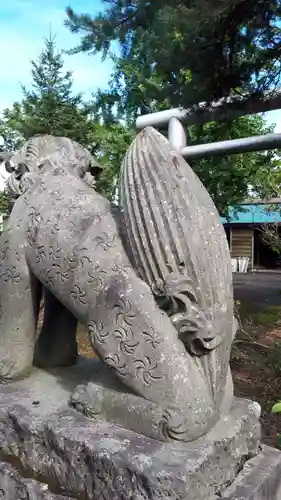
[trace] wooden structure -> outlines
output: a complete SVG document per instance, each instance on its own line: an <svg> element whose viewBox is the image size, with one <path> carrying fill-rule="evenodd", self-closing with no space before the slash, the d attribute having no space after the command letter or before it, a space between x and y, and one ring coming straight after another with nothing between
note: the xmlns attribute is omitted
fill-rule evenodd
<svg viewBox="0 0 281 500"><path fill-rule="evenodd" d="M280 238L281 236L281 198L262 201L260 200L249 201L234 208L229 206L229 217L222 219L226 232L232 259L249 258L249 270L270 269L275 269L278 265L278 254L272 251L262 240L262 233L264 225L280 224Z"/></svg>
<svg viewBox="0 0 281 500"><path fill-rule="evenodd" d="M250 266L251 268L254 261L254 229L250 227L235 227L230 229L230 245L231 257L234 258L245 257L249 258Z"/></svg>

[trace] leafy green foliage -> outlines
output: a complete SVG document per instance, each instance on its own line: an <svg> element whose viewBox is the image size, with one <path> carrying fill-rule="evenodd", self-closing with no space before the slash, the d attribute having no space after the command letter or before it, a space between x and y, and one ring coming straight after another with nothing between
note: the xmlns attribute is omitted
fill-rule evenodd
<svg viewBox="0 0 281 500"><path fill-rule="evenodd" d="M0 136L2 140L2 144L0 146L0 152L11 152L17 150L23 144L24 140L24 139L20 133L13 129L6 118L2 118L1 120L0 118Z"/></svg>
<svg viewBox="0 0 281 500"><path fill-rule="evenodd" d="M92 123L90 119L90 110L84 105L81 94L72 96L72 83L71 72L63 72L63 66L62 53L56 51L55 39L50 36L45 42L45 46L37 61L32 61L32 87L30 91L22 85L23 98L21 103L14 103L12 110L4 110L4 117L10 129L20 134L25 140L37 134L50 134L58 136L66 136L79 142L85 145L87 144L89 135L92 131Z"/></svg>
<svg viewBox="0 0 281 500"><path fill-rule="evenodd" d="M104 12L93 18L88 14L78 15L69 6L67 10L68 18L66 23L73 32L82 34L81 42L73 52L101 52L104 56L114 58L115 68L107 90L96 95L95 102L96 109L105 120L113 120L113 110L117 108L117 116L132 126L138 114L152 112L180 105L189 106L199 102L237 93L244 95L254 95L275 84L279 77L279 65L273 57L277 50L280 33L277 22L280 12L279 2L212 0L183 0L156 0L152 1L106 0ZM276 196L281 172L279 160L273 151L202 159L190 162L212 196L221 214L226 214L227 204L236 205L251 194L261 197ZM246 116L232 121L226 120L221 124L209 123L199 127L190 127L187 132L189 145L265 134L273 131L260 116ZM112 56L111 49L117 41L120 47L120 56Z"/></svg>
<svg viewBox="0 0 281 500"><path fill-rule="evenodd" d="M276 253L280 255L281 251L281 240L279 232L279 223L277 222L275 223L267 223L262 225L260 229L260 238L263 243ZM279 206L278 208L278 212L280 210Z"/></svg>
<svg viewBox="0 0 281 500"><path fill-rule="evenodd" d="M245 95L256 95L280 82L280 68L279 53L281 45L281 0L104 0L105 7L104 12L93 17L88 14L76 14L70 6L67 10L68 19L66 23L73 32L82 34L80 43L73 52L84 51L101 52L107 57L114 42L119 42L121 49L121 55L118 67L125 79L126 100L138 102L140 106L151 104L155 98L159 102L169 96L170 102L177 106L181 105L188 106L203 101L209 101L238 93ZM143 85L146 90L145 95L142 91ZM136 76L135 68L140 68Z"/></svg>
<svg viewBox="0 0 281 500"><path fill-rule="evenodd" d="M121 165L127 149L134 136L134 132L127 127L117 123L110 123L104 124L96 123L94 128L93 139L90 149L91 153L98 162L101 169L96 181L97 190L110 199L114 197L116 185L117 183Z"/></svg>
<svg viewBox="0 0 281 500"><path fill-rule="evenodd" d="M262 198L267 197L276 196L278 188L281 171L274 151L268 151L266 152L258 152L225 156L219 158L213 157L198 159L190 162L192 167L206 187L213 198L217 207L221 214L226 215L227 211L227 206L237 204L249 197L249 186L255 195ZM273 127L267 125L265 121L259 116L245 116L230 122L218 123L211 122L206 124L202 127L189 127L189 143L191 144L215 142L221 140L226 140L258 135L262 135L268 133L273 132Z"/></svg>
<svg viewBox="0 0 281 500"><path fill-rule="evenodd" d="M8 211L8 200L7 195L5 191L1 192L0 193L0 214L7 213Z"/></svg>
<svg viewBox="0 0 281 500"><path fill-rule="evenodd" d="M93 107L86 106L80 94L72 95L72 75L63 69L62 53L56 50L55 40L50 35L38 60L32 62L32 89L22 87L23 100L4 112L4 127L8 127L6 144L15 141L11 131L19 138L26 138L39 133L68 136L89 148L102 167L97 174L97 187L105 196L112 197L123 157L134 134L132 125L136 114L163 109L173 106L193 104L203 99L208 100L237 92L254 93L263 88L262 81L266 72L267 82L273 84L278 76L279 63L270 58L277 46L279 33L278 24L279 2L248 2L249 9L242 0L224 0L174 1L107 0L105 11L93 19L88 15L77 15L68 7L68 25L73 32L82 33L81 43L76 51L96 51L114 59L115 69L107 91L96 93ZM253 193L261 196L275 194L276 179L280 177L280 167L273 153L254 153L218 158L209 158L192 162L192 166L207 187L221 213L225 213L227 204L236 204L249 195L249 185ZM252 116L221 124L210 123L200 127L192 127L188 130L189 144L193 144L263 134L270 131L261 118ZM120 56L111 55L112 43L120 43ZM120 117L126 125L119 124ZM272 50L266 60L266 52Z"/></svg>
<svg viewBox="0 0 281 500"><path fill-rule="evenodd" d="M38 134L49 134L57 136L66 136L77 141L89 149L98 162L100 167L95 168L93 173L96 178L96 188L105 196L111 198L114 192L114 187L117 181L120 166L129 143L133 136L132 131L118 123L110 109L106 120L99 116L98 109L93 104L90 106L85 104L80 94L73 96L71 74L63 70L62 52L56 50L55 39L51 37L45 40L45 46L37 62L32 60L32 90L22 87L23 97L21 103L15 103L12 109L4 110L4 117L0 123L0 135L3 139L4 144L1 150L8 151L13 151L19 148L26 139Z"/></svg>
<svg viewBox="0 0 281 500"><path fill-rule="evenodd" d="M271 410L271 413L281 413L281 402L277 402L279 403L275 403Z"/></svg>

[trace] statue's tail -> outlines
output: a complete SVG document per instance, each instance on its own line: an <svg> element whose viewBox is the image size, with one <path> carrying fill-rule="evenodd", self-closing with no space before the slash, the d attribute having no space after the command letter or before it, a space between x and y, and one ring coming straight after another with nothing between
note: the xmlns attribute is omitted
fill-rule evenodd
<svg viewBox="0 0 281 500"><path fill-rule="evenodd" d="M124 229L134 267L140 276L151 288L159 304L168 314L187 350L198 357L198 363L204 372L214 398L218 404L226 382L230 347L232 339L233 298L232 293L232 274L229 250L224 230L213 202L207 191L198 178L179 153L175 151L165 137L149 126L137 136L129 148L123 163L120 184L120 202L124 217Z"/></svg>

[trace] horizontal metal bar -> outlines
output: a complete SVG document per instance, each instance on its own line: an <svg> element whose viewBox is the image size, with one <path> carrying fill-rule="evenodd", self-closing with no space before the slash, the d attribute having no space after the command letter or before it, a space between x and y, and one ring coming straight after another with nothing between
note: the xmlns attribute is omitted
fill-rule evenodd
<svg viewBox="0 0 281 500"><path fill-rule="evenodd" d="M255 136L246 138L223 141L207 144L202 144L186 147L181 150L181 155L188 159L193 159L211 156L221 156L231 154L236 154L248 152L260 151L270 149L281 149L281 133L277 134L268 134L261 136Z"/></svg>
<svg viewBox="0 0 281 500"><path fill-rule="evenodd" d="M173 108L167 110L139 116L136 121L136 129L140 130L148 126L157 127L161 127L166 126L172 118L177 118L183 123L185 123L186 115L187 111L183 109L179 108Z"/></svg>
<svg viewBox="0 0 281 500"><path fill-rule="evenodd" d="M281 89L274 91L269 91L258 96L248 97L238 96L223 98L217 101L210 103L203 102L189 109L175 108L145 115L139 116L136 121L136 128L140 130L148 126L159 127L166 127L171 118L177 118L187 125L200 125L212 121L224 121L227 119L234 119L242 116L261 113L279 109L281 109Z"/></svg>

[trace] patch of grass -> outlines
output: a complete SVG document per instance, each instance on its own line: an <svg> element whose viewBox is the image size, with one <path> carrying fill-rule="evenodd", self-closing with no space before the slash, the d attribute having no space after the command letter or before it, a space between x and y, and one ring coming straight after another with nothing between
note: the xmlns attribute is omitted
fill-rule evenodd
<svg viewBox="0 0 281 500"><path fill-rule="evenodd" d="M277 323L277 322L281 317L281 306L272 306L263 309L257 313L253 315L252 316L253 323L258 326L268 327L272 326Z"/></svg>

